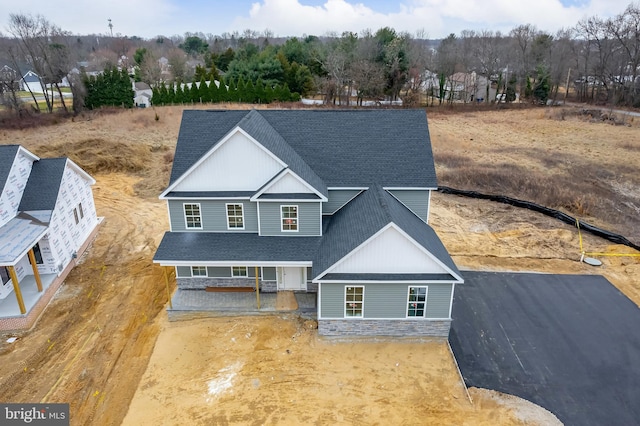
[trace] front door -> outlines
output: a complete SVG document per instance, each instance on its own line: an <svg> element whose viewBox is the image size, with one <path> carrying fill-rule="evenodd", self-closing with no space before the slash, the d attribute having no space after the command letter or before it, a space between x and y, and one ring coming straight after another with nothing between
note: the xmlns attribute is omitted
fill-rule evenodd
<svg viewBox="0 0 640 426"><path fill-rule="evenodd" d="M306 290L305 272L305 268L301 267L282 267L278 269L278 290Z"/></svg>

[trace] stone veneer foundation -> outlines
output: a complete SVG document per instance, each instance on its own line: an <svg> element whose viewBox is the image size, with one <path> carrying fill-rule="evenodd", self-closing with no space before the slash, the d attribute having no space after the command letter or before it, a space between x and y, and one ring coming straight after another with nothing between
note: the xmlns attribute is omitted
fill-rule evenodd
<svg viewBox="0 0 640 426"><path fill-rule="evenodd" d="M357 319L318 319L318 334L324 336L390 336L407 337L412 336L419 337L423 336L444 337L448 337L451 320L391 320L379 319L375 320Z"/></svg>

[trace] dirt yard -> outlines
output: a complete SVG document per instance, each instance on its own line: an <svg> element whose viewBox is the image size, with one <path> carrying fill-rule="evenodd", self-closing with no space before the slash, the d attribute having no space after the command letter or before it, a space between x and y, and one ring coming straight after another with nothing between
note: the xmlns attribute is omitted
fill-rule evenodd
<svg viewBox="0 0 640 426"><path fill-rule="evenodd" d="M551 415L522 401L484 390L469 389L473 404L469 402L446 344L430 341L363 340L354 342L320 339L308 323L289 317L205 319L168 323L164 309L167 298L162 268L152 265L151 258L167 225L166 206L156 198L167 182L180 118L179 108L158 108L159 122L154 119L154 110L136 110L113 115L91 115L51 127L20 131L0 130L0 143L20 143L41 156L67 154L96 177L95 196L99 215L106 217L102 229L82 263L71 274L32 331L0 335L0 402L70 402L73 425L166 424L425 424L550 424ZM543 109L429 115L436 158L447 152L471 163L479 156L484 163L501 151L500 163L512 162L542 173L546 163L552 176L565 166L541 162L545 158L557 158L557 152L573 153L570 161L605 164L607 170L619 170L612 179L602 175L603 182L624 192L626 209L640 206L636 178L623 169L630 164L640 164L637 128L550 118ZM638 257L603 257L604 266L596 269L577 262L580 256L577 230L552 219L508 206L435 193L430 217L433 225L461 269L510 270L603 274L636 303L640 303L640 261ZM630 249L584 234L584 247L590 252L635 253ZM584 215L589 221L621 233L612 215L601 215L596 204ZM459 166L449 160L437 169L446 181ZM640 229L624 212L624 229ZM9 336L19 337L15 344L4 343Z"/></svg>

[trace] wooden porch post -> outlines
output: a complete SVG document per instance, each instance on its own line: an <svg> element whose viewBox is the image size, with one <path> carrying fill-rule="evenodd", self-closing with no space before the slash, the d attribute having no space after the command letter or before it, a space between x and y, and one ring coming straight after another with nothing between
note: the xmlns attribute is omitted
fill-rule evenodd
<svg viewBox="0 0 640 426"><path fill-rule="evenodd" d="M163 267L164 276L165 280L166 290L168 298L168 301L170 309L173 309L172 304L171 296L169 288L169 281L167 271L167 267Z"/></svg>
<svg viewBox="0 0 640 426"><path fill-rule="evenodd" d="M257 305L257 309L260 309L260 296L259 285L258 268L256 265L255 270L255 275L256 293Z"/></svg>
<svg viewBox="0 0 640 426"><path fill-rule="evenodd" d="M21 314L26 314L26 309L23 298L14 266L9 266L8 268L9 272L13 285L16 296L17 301L20 309Z"/></svg>
<svg viewBox="0 0 640 426"><path fill-rule="evenodd" d="M34 253L33 248L29 250L28 254L34 274L35 279L39 293L43 291L43 288L41 278L38 270L36 261Z"/></svg>

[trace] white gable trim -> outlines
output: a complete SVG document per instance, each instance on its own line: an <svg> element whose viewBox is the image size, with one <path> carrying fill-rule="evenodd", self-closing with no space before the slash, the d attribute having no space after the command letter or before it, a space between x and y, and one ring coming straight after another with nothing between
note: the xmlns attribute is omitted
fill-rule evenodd
<svg viewBox="0 0 640 426"><path fill-rule="evenodd" d="M383 189L387 191L402 190L427 190L434 191L438 189L437 187L383 187Z"/></svg>
<svg viewBox="0 0 640 426"><path fill-rule="evenodd" d="M41 159L40 158L34 154L29 151L25 148L21 146L19 146L16 154L16 158L18 154L22 153L28 157L30 157L33 161L37 161ZM14 163L15 161L15 156L14 158Z"/></svg>
<svg viewBox="0 0 640 426"><path fill-rule="evenodd" d="M90 183L90 185L94 185L96 183L95 179L86 172L79 166L71 160L72 159L67 158L66 167L68 166L69 167Z"/></svg>
<svg viewBox="0 0 640 426"><path fill-rule="evenodd" d="M319 196L321 201L327 201L328 199L289 168L285 168L269 182L265 185L255 194L251 197L250 201L257 201L260 196L265 193L278 182L283 179L287 176L290 176L294 178L311 192ZM318 201L317 199L312 201Z"/></svg>
<svg viewBox="0 0 640 426"><path fill-rule="evenodd" d="M385 226L331 266L316 276L312 281L315 282L322 282L322 277L330 273L349 258L353 256L365 247L372 241L390 228L392 228L398 232L417 248L421 251L435 263L455 278L457 282L463 282L463 279L456 273L443 263L428 250L416 241L393 222L391 222Z"/></svg>
<svg viewBox="0 0 640 426"><path fill-rule="evenodd" d="M284 168L289 166L261 144L240 127L237 126L230 131L217 143L208 151L172 184L160 195L159 199L165 199L165 196L181 183L183 180L209 158L214 155L215 152L235 135L239 133L246 137L251 142L255 144L258 148L262 150Z"/></svg>

